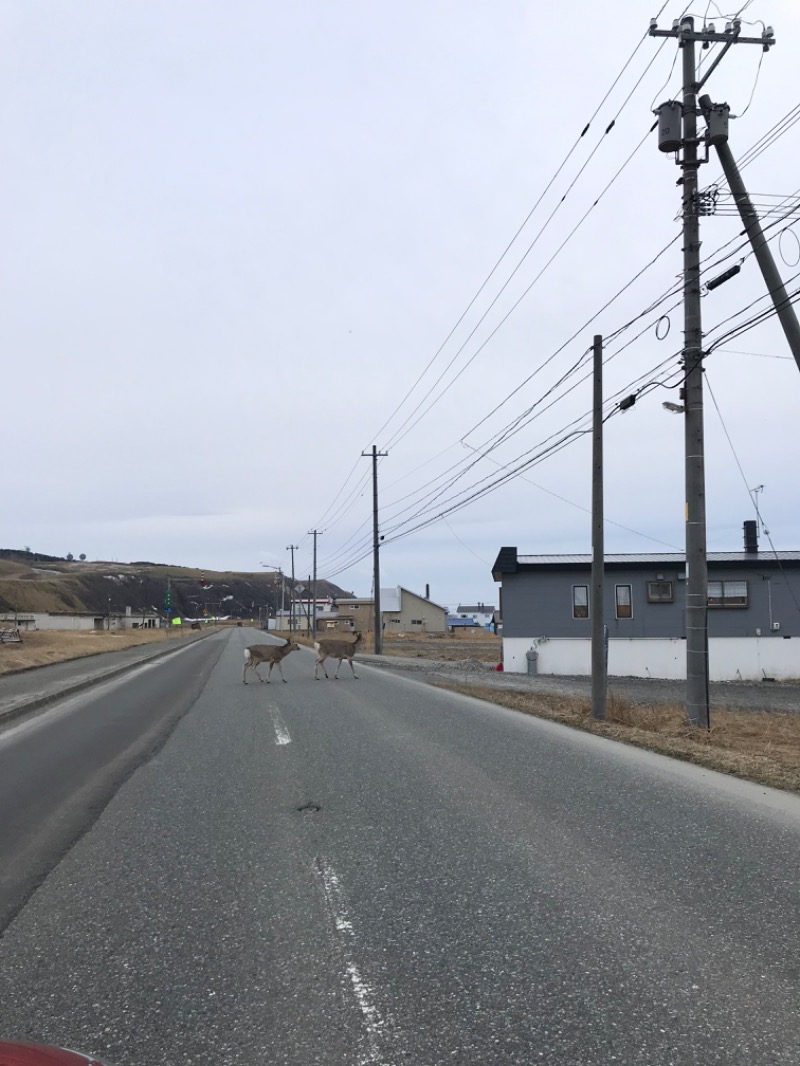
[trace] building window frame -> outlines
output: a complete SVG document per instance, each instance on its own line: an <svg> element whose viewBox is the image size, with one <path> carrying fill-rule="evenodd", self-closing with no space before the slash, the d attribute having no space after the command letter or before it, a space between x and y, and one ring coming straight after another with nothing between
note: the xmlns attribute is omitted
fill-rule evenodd
<svg viewBox="0 0 800 1066"><path fill-rule="evenodd" d="M619 620L628 620L633 618L632 599L632 585L628 583L615 585L615 617Z"/></svg>
<svg viewBox="0 0 800 1066"><path fill-rule="evenodd" d="M589 585L572 585L572 618L578 620L588 619L590 615Z"/></svg>
<svg viewBox="0 0 800 1066"><path fill-rule="evenodd" d="M647 602L655 604L674 602L674 584L672 580L658 579L647 581Z"/></svg>
<svg viewBox="0 0 800 1066"><path fill-rule="evenodd" d="M708 580L707 591L707 604L710 609L746 609L749 604L749 594L748 583L746 579Z"/></svg>

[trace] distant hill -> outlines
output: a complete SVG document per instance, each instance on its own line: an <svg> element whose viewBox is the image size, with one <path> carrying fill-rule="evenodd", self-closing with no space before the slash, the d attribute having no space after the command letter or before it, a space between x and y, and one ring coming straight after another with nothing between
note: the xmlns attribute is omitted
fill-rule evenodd
<svg viewBox="0 0 800 1066"><path fill-rule="evenodd" d="M206 609L209 614L254 617L266 606L272 614L281 607L281 578L273 572L221 572L148 562L123 563L99 561L78 561L26 551L0 549L0 611L37 612L85 611L103 614L110 608L112 612L122 612L126 609L164 611L168 580L170 585L172 613L194 617ZM330 582L317 579L318 598L329 596L343 597L354 595ZM285 576L285 608L289 609L291 578ZM294 582L296 586L307 586L306 580Z"/></svg>

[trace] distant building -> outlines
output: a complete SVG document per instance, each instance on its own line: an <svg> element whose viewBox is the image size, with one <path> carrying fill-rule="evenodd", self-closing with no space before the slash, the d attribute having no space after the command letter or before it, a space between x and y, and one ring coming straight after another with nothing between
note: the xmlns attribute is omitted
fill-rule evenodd
<svg viewBox="0 0 800 1066"><path fill-rule="evenodd" d="M115 630L146 628L158 628L162 624L160 614L152 610L137 610L128 606L123 612L114 609L106 613L80 611L66 612L0 612L0 623L11 623L21 630L97 631L110 629Z"/></svg>
<svg viewBox="0 0 800 1066"><path fill-rule="evenodd" d="M400 586L380 589L380 602L383 631L387 634L442 633L447 631L447 608ZM340 598L336 599L336 610L317 614L318 629L340 629L351 632L371 633L374 629L375 604L373 598Z"/></svg>
<svg viewBox="0 0 800 1066"><path fill-rule="evenodd" d="M481 603L474 605L459 605L454 613L458 618L465 619L471 619L473 623L485 629L489 629L493 628L496 616L496 610L494 606L490 606Z"/></svg>

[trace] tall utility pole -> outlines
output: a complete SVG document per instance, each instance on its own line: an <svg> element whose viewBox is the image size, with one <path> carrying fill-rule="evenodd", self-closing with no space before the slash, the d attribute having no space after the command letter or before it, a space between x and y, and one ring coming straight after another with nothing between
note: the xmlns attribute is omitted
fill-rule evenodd
<svg viewBox="0 0 800 1066"><path fill-rule="evenodd" d="M604 598L604 549L603 466L602 370L603 336L595 335L593 343L594 384L593 391L593 467L592 490L592 591L590 602L592 643L591 654L592 678L591 699L592 717L597 720L605 719L607 680L607 666L605 656Z"/></svg>
<svg viewBox="0 0 800 1066"><path fill-rule="evenodd" d="M294 600L295 580L294 551L299 547L292 544L286 547L291 553L291 570L292 584L290 590L290 632L295 629L295 604Z"/></svg>
<svg viewBox="0 0 800 1066"><path fill-rule="evenodd" d="M317 537L322 534L316 530L309 531L309 535L313 535L313 571L312 594L312 631L315 640L317 631L316 622L317 600L316 586L317 580Z"/></svg>
<svg viewBox="0 0 800 1066"><path fill-rule="evenodd" d="M376 655L382 653L382 620L380 598L380 576L379 553L380 540L379 535L377 461L379 457L384 457L389 454L379 452L374 444L370 452L362 452L362 456L371 456L373 468L373 572L374 594L374 651Z"/></svg>
<svg viewBox="0 0 800 1066"><path fill-rule="evenodd" d="M702 340L700 273L700 199L698 195L699 141L697 133L697 94L733 43L759 43L766 49L775 41L769 28L760 39L741 37L741 19L728 22L724 33L717 33L712 24L695 33L693 17L687 15L669 30L658 30L654 19L650 26L650 36L676 37L683 52L683 104L670 100L659 107L659 149L676 153L676 162L682 167L684 303L684 345L682 358L684 371L686 523L686 616L687 674L686 705L689 724L709 728L707 599L708 595L704 453ZM706 71L701 81L697 80L695 46L700 41L705 48L713 42L724 46ZM682 119L682 129L675 126L679 113Z"/></svg>

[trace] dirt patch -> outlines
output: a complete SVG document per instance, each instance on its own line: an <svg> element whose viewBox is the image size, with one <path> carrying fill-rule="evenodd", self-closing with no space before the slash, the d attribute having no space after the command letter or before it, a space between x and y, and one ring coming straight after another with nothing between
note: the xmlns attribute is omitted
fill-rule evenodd
<svg viewBox="0 0 800 1066"><path fill-rule="evenodd" d="M385 634L382 643L382 655L392 657L428 659L449 662L460 662L466 660L495 665L502 659L502 638L481 630L461 630L452 634ZM366 653L372 653L374 649L372 634L366 633L360 649ZM295 633L291 638L307 646L313 646L313 640L305 635ZM280 632L273 635L288 638L288 632Z"/></svg>
<svg viewBox="0 0 800 1066"><path fill-rule="evenodd" d="M0 676L28 669L145 644L175 642L189 635L192 631L186 626L156 629L96 631L56 631L48 630L22 631L22 644L0 644Z"/></svg>

